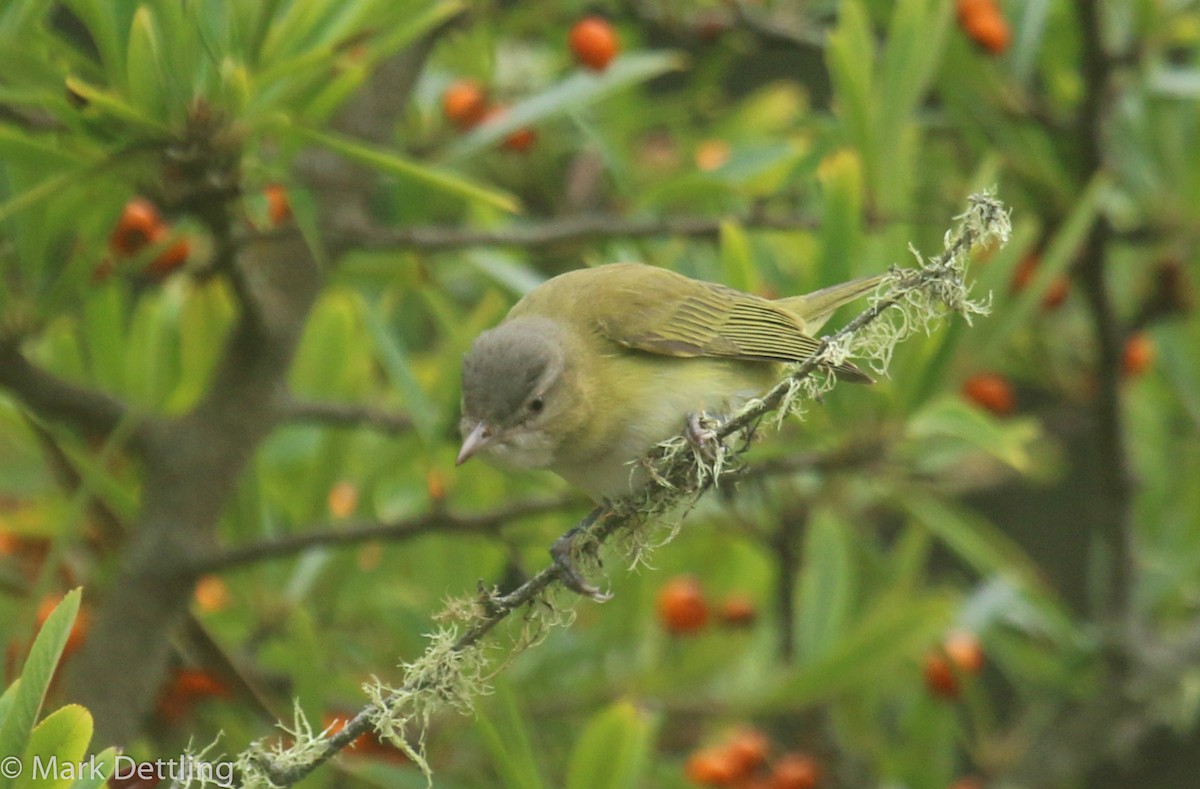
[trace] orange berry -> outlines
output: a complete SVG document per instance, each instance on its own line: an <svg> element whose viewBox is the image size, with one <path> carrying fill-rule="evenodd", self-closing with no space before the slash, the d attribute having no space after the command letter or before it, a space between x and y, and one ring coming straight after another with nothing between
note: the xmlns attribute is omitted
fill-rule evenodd
<svg viewBox="0 0 1200 789"><path fill-rule="evenodd" d="M710 172L718 169L729 161L731 154L731 149L729 144L722 139L711 139L699 142L694 155L697 168L704 172Z"/></svg>
<svg viewBox="0 0 1200 789"><path fill-rule="evenodd" d="M212 672L204 669L180 668L175 670L167 685L163 688L156 702L156 710L160 717L171 723L177 723L190 713L195 703L206 698L221 697L228 697L232 694L229 686Z"/></svg>
<svg viewBox="0 0 1200 789"><path fill-rule="evenodd" d="M113 252L126 256L132 256L160 237L162 226L160 214L154 204L142 197L133 197L126 203L118 220L115 228L109 239L109 245Z"/></svg>
<svg viewBox="0 0 1200 789"><path fill-rule="evenodd" d="M1043 294L1041 302L1042 309L1046 311L1051 311L1060 306L1066 299L1069 293L1070 287L1070 279L1066 276L1060 274L1053 279Z"/></svg>
<svg viewBox="0 0 1200 789"><path fill-rule="evenodd" d="M443 92L442 105L444 116L464 131L473 127L483 120L487 112L487 101L485 92L479 83L468 78L453 83Z"/></svg>
<svg viewBox="0 0 1200 789"><path fill-rule="evenodd" d="M728 757L737 765L739 776L747 774L766 763L770 750L770 740L763 732L751 727L746 727L739 730L725 746L725 751Z"/></svg>
<svg viewBox="0 0 1200 789"><path fill-rule="evenodd" d="M1126 377L1130 378L1138 376L1145 372L1152 363L1156 354L1153 341L1145 332L1138 332L1131 335L1127 340L1124 348L1122 360L1122 374Z"/></svg>
<svg viewBox="0 0 1200 789"><path fill-rule="evenodd" d="M1011 385L1005 377L992 373L980 373L972 376L965 381L962 388L962 395L967 399L980 407L997 415L1004 416L1012 413L1015 409L1015 396Z"/></svg>
<svg viewBox="0 0 1200 789"><path fill-rule="evenodd" d="M535 131L527 127L518 129L503 140L502 149L518 152L526 152L533 146L537 139L537 135Z"/></svg>
<svg viewBox="0 0 1200 789"><path fill-rule="evenodd" d="M751 625L757 617L757 610L753 601L747 595L735 593L727 597L723 602L719 614L720 620L723 624L734 627L742 627Z"/></svg>
<svg viewBox="0 0 1200 789"><path fill-rule="evenodd" d="M981 671L985 662L985 654L979 640L973 633L966 631L956 631L949 634L942 645L945 653L956 669L965 675L975 675Z"/></svg>
<svg viewBox="0 0 1200 789"><path fill-rule="evenodd" d="M669 632L675 634L693 633L700 630L707 624L709 611L703 592L697 580L690 576L677 576L664 584L659 590L657 598L657 612L660 623Z"/></svg>
<svg viewBox="0 0 1200 789"><path fill-rule="evenodd" d="M338 519L346 518L353 514L357 508L359 495L357 487L349 481L343 480L336 483L329 491L327 504L331 517Z"/></svg>
<svg viewBox="0 0 1200 789"><path fill-rule="evenodd" d="M979 14L965 21L963 26L966 31L973 41L992 55L999 55L1005 52L1009 47L1011 38L1011 31L1006 21L997 9L990 13Z"/></svg>
<svg viewBox="0 0 1200 789"><path fill-rule="evenodd" d="M923 673L926 689L934 696L947 699L957 699L961 693L961 684L946 656L939 650L932 650L925 657Z"/></svg>
<svg viewBox="0 0 1200 789"><path fill-rule="evenodd" d="M956 14L959 22L965 29L974 19L999 12L994 0L956 0Z"/></svg>
<svg viewBox="0 0 1200 789"><path fill-rule="evenodd" d="M807 754L795 752L782 755L772 768L770 789L814 789L820 782L822 770L818 760Z"/></svg>
<svg viewBox="0 0 1200 789"><path fill-rule="evenodd" d="M1013 272L1011 287L1011 292L1016 293L1025 289L1033 280L1040 265L1040 257L1035 253L1030 253L1023 258L1017 265Z"/></svg>
<svg viewBox="0 0 1200 789"><path fill-rule="evenodd" d="M160 278L168 275L185 264L190 254L191 249L189 239L184 235L180 235L169 244L146 266L146 273L154 277ZM160 226L151 240L156 244L166 241L169 235L169 231L165 226Z"/></svg>
<svg viewBox="0 0 1200 789"><path fill-rule="evenodd" d="M214 612L222 610L228 607L231 597L228 587L221 578L213 575L205 575L198 580L193 591L193 598L200 609L206 612Z"/></svg>
<svg viewBox="0 0 1200 789"><path fill-rule="evenodd" d="M288 221L292 215L289 196L286 188L278 183L267 184L263 191L266 199L268 217L273 225L278 226Z"/></svg>
<svg viewBox="0 0 1200 789"><path fill-rule="evenodd" d="M597 71L603 71L619 51L619 40L612 24L600 16L589 16L577 21L570 31L568 39L570 47L578 61L585 66Z"/></svg>
<svg viewBox="0 0 1200 789"><path fill-rule="evenodd" d="M693 752L686 761L684 769L685 778L698 786L729 787L739 778L737 766L725 749L719 748L708 748Z"/></svg>

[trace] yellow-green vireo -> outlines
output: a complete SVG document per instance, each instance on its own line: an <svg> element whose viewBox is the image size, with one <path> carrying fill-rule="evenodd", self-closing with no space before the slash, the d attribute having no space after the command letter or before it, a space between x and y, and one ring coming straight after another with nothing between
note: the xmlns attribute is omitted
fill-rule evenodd
<svg viewBox="0 0 1200 789"><path fill-rule="evenodd" d="M548 280L521 299L498 326L480 334L463 360L460 465L477 454L501 466L551 470L598 501L628 494L646 479L637 463L658 443L675 435L698 413L727 413L741 401L763 393L782 376L784 363L804 361L819 345L812 335L838 307L875 289L883 275L854 280L805 295L772 300L639 263L619 263L568 272ZM848 363L835 368L840 378L869 383L862 370Z"/></svg>

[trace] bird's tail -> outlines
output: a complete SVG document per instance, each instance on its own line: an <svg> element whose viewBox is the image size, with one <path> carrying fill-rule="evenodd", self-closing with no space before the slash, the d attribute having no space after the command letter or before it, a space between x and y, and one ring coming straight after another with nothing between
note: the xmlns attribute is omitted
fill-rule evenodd
<svg viewBox="0 0 1200 789"><path fill-rule="evenodd" d="M834 285L803 295L784 298L777 301L779 305L801 317L804 321L807 331L811 334L815 334L834 312L841 306L874 290L887 275L880 274L861 278Z"/></svg>
<svg viewBox="0 0 1200 789"><path fill-rule="evenodd" d="M807 332L814 335L835 311L841 306L874 290L887 275L881 274L861 278L823 288L808 294L780 299L777 303L802 318ZM872 378L851 362L847 362L836 367L835 371L840 379L856 383L873 383Z"/></svg>

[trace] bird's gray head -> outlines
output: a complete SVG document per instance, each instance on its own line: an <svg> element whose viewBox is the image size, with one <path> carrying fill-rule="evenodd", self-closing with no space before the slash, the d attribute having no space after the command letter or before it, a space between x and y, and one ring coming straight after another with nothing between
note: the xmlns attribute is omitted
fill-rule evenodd
<svg viewBox="0 0 1200 789"><path fill-rule="evenodd" d="M483 333L474 341L462 364L462 419L460 427L464 440L458 459L460 464L483 449L498 459L522 467L544 467L550 460L550 439L541 428L556 410L553 389L567 365L561 327L554 321L543 318L516 318Z"/></svg>

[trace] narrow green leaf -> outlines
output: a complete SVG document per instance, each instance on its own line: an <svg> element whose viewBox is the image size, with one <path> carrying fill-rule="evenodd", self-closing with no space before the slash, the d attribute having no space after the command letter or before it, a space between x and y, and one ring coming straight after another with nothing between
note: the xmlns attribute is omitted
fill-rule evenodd
<svg viewBox="0 0 1200 789"><path fill-rule="evenodd" d="M520 201L513 195L481 186L445 170L416 163L386 151L380 150L340 136L314 130L300 128L299 133L311 140L355 160L397 177L421 182L451 194L490 205L512 213L520 212Z"/></svg>
<svg viewBox="0 0 1200 789"><path fill-rule="evenodd" d="M865 173L872 182L877 173L879 156L876 144L876 127L872 80L875 44L866 12L860 0L850 0L840 5L837 28L828 36L826 51L827 64L833 85L836 112L845 128L848 139L863 157Z"/></svg>
<svg viewBox="0 0 1200 789"><path fill-rule="evenodd" d="M93 722L90 713L82 706L74 704L62 707L45 717L32 731L24 757L24 763L27 769L13 782L14 789L23 789L35 787L39 789L64 789L72 784L75 777L68 769L61 769L43 777L35 777L31 767L37 757L43 764L55 764L59 766L80 764L83 760L93 732Z"/></svg>
<svg viewBox="0 0 1200 789"><path fill-rule="evenodd" d="M805 661L812 661L829 652L841 637L853 605L857 578L848 543L849 527L827 509L821 508L809 520L805 534L804 561L800 582L800 602L796 624L797 628L799 653Z"/></svg>
<svg viewBox="0 0 1200 789"><path fill-rule="evenodd" d="M96 87L74 77L67 77L66 84L69 90L86 100L88 104L87 112L106 114L156 136L164 136L170 133L168 126L125 101L102 89Z"/></svg>
<svg viewBox="0 0 1200 789"><path fill-rule="evenodd" d="M162 117L164 106L163 74L161 58L161 46L152 9L147 5L140 5L133 16L127 52L127 70L129 81L129 98L134 106L154 117Z"/></svg>
<svg viewBox="0 0 1200 789"><path fill-rule="evenodd" d="M10 125L0 125L0 160L45 169L65 164L75 164L84 161L82 157L72 151L65 149L61 143L54 138L30 134Z"/></svg>
<svg viewBox="0 0 1200 789"><path fill-rule="evenodd" d="M724 282L731 287L746 292L754 293L758 291L760 286L759 278L754 263L750 242L743 228L735 222L727 219L720 222L720 256L724 277Z"/></svg>
<svg viewBox="0 0 1200 789"><path fill-rule="evenodd" d="M888 677L926 647L951 621L952 608L949 601L937 599L889 601L873 612L820 659L801 667L779 683L765 683L761 693L746 701L746 707L761 715L780 710L795 709L828 699L853 688L869 685Z"/></svg>
<svg viewBox="0 0 1200 789"><path fill-rule="evenodd" d="M519 710L515 696L506 683L499 683L495 694L496 704L489 705L496 715L495 723L482 710L478 711L476 726L491 757L504 786L510 789L540 789L543 785L537 766L537 760L530 741L527 725Z"/></svg>
<svg viewBox="0 0 1200 789"><path fill-rule="evenodd" d="M652 722L647 713L628 701L620 701L590 718L571 753L568 769L566 789L623 789L640 785L653 732Z"/></svg>
<svg viewBox="0 0 1200 789"><path fill-rule="evenodd" d="M11 708L0 728L0 755L24 754L35 721L78 611L81 598L81 589L76 589L67 593L47 618L35 639L21 673L21 682L14 695ZM12 780L0 777L0 787L6 789L12 786Z"/></svg>
<svg viewBox="0 0 1200 789"><path fill-rule="evenodd" d="M78 174L74 172L67 172L47 179L36 186L16 195L0 205L0 222L20 212L41 201L59 193L69 184L78 180Z"/></svg>
<svg viewBox="0 0 1200 789"><path fill-rule="evenodd" d="M616 59L599 75L579 69L562 81L510 107L502 116L481 125L446 151L447 160L453 161L490 147L519 128L531 125L545 118L592 104L612 93L674 70L681 70L687 62L679 55L674 53L657 52L629 54Z"/></svg>
<svg viewBox="0 0 1200 789"><path fill-rule="evenodd" d="M99 789L106 784L109 777L114 774L117 752L116 747L110 747L90 758L89 763L89 768L86 775L80 777L71 785L71 789ZM90 767L93 762L97 765L94 774Z"/></svg>
<svg viewBox="0 0 1200 789"><path fill-rule="evenodd" d="M822 188L823 207L820 231L821 249L819 268L821 284L830 285L849 280L852 275L850 263L861 244L863 208L863 167L861 158L853 148L842 148L825 157L818 168L817 175Z"/></svg>
<svg viewBox="0 0 1200 789"><path fill-rule="evenodd" d="M401 392L417 433L427 444L436 441L438 425L440 421L439 409L422 388L412 369L407 351L396 334L388 329L379 307L367 305L362 312L364 321L378 352L379 360L393 385Z"/></svg>

